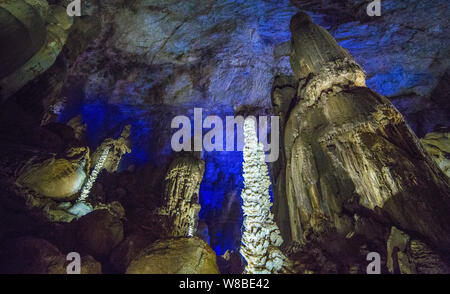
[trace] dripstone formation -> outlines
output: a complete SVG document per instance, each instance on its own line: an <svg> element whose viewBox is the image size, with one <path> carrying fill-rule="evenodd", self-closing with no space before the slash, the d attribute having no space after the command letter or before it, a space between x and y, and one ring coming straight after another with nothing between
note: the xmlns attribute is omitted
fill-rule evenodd
<svg viewBox="0 0 450 294"><path fill-rule="evenodd" d="M282 252L279 248L283 242L280 232L271 211L272 204L270 200L269 190L270 182L262 143L259 142L256 134L255 123L253 119L247 118L244 124L245 144L243 152L244 160L243 168L245 189L242 192L244 218L243 225L242 245L240 252L247 262L245 272L251 274L286 273L291 271L291 263Z"/></svg>
<svg viewBox="0 0 450 294"><path fill-rule="evenodd" d="M166 175L165 182L164 198L166 205L157 213L168 217L168 230L171 237L180 237L193 236L197 230L198 215L200 208L198 201L199 190L205 168L205 164L203 160L198 159L190 155L184 155L173 160Z"/></svg>
<svg viewBox="0 0 450 294"><path fill-rule="evenodd" d="M387 235L393 225L416 237L442 253L448 252L450 243L449 211L450 207L449 182L446 176L424 150L420 142L405 122L402 116L387 99L365 87L365 73L345 49L341 48L326 30L313 23L307 14L299 13L291 21L292 41L291 65L296 77L278 77L273 88L273 101L275 112L281 116L282 153L280 162L274 166L275 177L275 215L284 239L292 245L292 252L299 252L313 243L322 256L333 256L315 268L316 271L329 272L351 271L364 272L365 255L370 249L385 254ZM353 269L347 266L355 262ZM341 261L333 260L334 256Z"/></svg>

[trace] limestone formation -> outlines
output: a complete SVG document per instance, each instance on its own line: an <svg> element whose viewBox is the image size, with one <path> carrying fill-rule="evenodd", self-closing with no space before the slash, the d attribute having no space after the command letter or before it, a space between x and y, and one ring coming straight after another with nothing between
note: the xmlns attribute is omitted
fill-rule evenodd
<svg viewBox="0 0 450 294"><path fill-rule="evenodd" d="M216 262L216 253L209 247L207 243L196 237L192 238L177 238L161 240L144 249L130 264L126 272L128 274L219 274Z"/></svg>
<svg viewBox="0 0 450 294"><path fill-rule="evenodd" d="M17 183L34 191L43 196L61 200L69 198L79 192L86 178L87 171L89 170L89 149L84 147L79 148L73 148L68 151L67 158L51 158L41 163L33 164L24 168L17 180Z"/></svg>
<svg viewBox="0 0 450 294"><path fill-rule="evenodd" d="M35 9L24 1L18 0L2 1L0 4L0 41L2 45L0 49L0 64L2 65L0 69L0 79L10 74L15 70L27 62L32 56L38 52L45 42L47 33L44 20Z"/></svg>
<svg viewBox="0 0 450 294"><path fill-rule="evenodd" d="M387 243L387 265L389 272L393 273L410 274L435 274L450 273L449 269L441 257L425 243L419 240L413 239L408 235L395 227L392 227Z"/></svg>
<svg viewBox="0 0 450 294"><path fill-rule="evenodd" d="M286 117L282 129L282 154L276 170L275 183L276 218L284 239L291 243L304 243L332 231L342 236L352 236L355 224L351 219L354 213L364 211L364 215L390 222L403 230L421 235L441 250L448 251L450 247L450 214L450 192L448 179L430 158L401 115L386 98L365 87L365 76L363 71L346 50L342 49L326 31L313 23L307 14L299 13L291 21L292 41L291 63L298 83L297 93L282 93L279 87L274 89L274 108ZM290 105L287 111L281 106Z"/></svg>
<svg viewBox="0 0 450 294"><path fill-rule="evenodd" d="M76 228L76 240L78 248L99 260L103 260L107 258L111 252L124 238L124 230L123 225L120 219L112 214L106 209L101 209L93 212L80 218L75 224Z"/></svg>
<svg viewBox="0 0 450 294"><path fill-rule="evenodd" d="M105 150L109 149L108 153L105 159L103 166L108 172L112 173L116 172L119 166L120 161L123 155L131 152L131 145L129 137L131 132L131 125L126 125L118 139L113 139L109 138L103 141L103 142L97 149L92 156L92 162L98 162L101 157L105 154Z"/></svg>
<svg viewBox="0 0 450 294"><path fill-rule="evenodd" d="M165 206L157 212L168 217L168 231L170 236L177 237L184 237L188 236L192 237L197 232L198 215L200 208L198 201L199 190L205 168L205 164L203 160L198 159L188 154L173 159L165 178L165 188L164 192Z"/></svg>
<svg viewBox="0 0 450 294"><path fill-rule="evenodd" d="M243 152L244 158L243 170L244 174L244 183L245 187L241 195L243 202L244 219L243 224L242 244L240 252L247 262L245 272L251 274L284 273L290 271L290 262L279 248L283 241L271 211L271 204L269 192L270 182L262 143L259 143L256 133L255 121L251 118L246 118L244 125L245 144Z"/></svg>
<svg viewBox="0 0 450 294"><path fill-rule="evenodd" d="M436 163L445 174L450 178L450 133L446 132L433 132L425 135L425 137L421 139L421 143L422 143L425 149L431 156Z"/></svg>
<svg viewBox="0 0 450 294"><path fill-rule="evenodd" d="M109 138L104 141L97 149L92 158L92 162L94 166L87 180L84 184L79 197L73 207L68 211L73 214L79 216L85 215L94 209L91 204L86 201L92 188L100 172L104 169L111 173L116 172L123 154L131 152L130 143L128 139L131 129L131 125L126 125L120 137L116 140Z"/></svg>
<svg viewBox="0 0 450 294"><path fill-rule="evenodd" d="M82 117L83 116L79 115L75 117L69 120L70 121L66 124L69 126L74 130L74 134L75 138L81 141L84 137L87 128L87 124L82 122Z"/></svg>

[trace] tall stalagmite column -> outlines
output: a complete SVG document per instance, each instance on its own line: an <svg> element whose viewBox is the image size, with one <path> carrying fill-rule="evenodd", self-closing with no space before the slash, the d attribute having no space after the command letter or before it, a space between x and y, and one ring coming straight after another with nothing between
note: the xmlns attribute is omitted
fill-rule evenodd
<svg viewBox="0 0 450 294"><path fill-rule="evenodd" d="M256 132L254 119L246 119L244 125L245 144L243 152L244 158L243 168L245 189L242 192L244 219L243 226L241 253L247 262L245 272L251 274L280 273L285 273L289 271L291 266L289 261L278 247L283 243L279 230L274 220L273 214L270 209L272 205L269 194L270 180L262 143L259 144Z"/></svg>
<svg viewBox="0 0 450 294"><path fill-rule="evenodd" d="M366 234L370 229L363 228L361 220L369 218L378 222L393 225L422 237L444 251L450 251L450 192L448 179L431 159L399 113L386 98L365 87L365 73L346 50L340 47L326 30L314 24L306 13L298 13L291 21L292 41L291 65L295 74L297 92L291 93L286 86L274 88L273 99L275 110L285 118L282 130L283 146L282 163L275 180L276 217L285 240L302 244L308 240L319 239L330 232L349 238L358 234Z"/></svg>

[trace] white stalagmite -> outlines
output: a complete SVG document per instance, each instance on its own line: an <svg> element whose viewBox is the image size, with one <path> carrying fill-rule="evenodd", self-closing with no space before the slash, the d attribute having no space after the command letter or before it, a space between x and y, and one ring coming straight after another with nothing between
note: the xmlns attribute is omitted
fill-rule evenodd
<svg viewBox="0 0 450 294"><path fill-rule="evenodd" d="M94 209L91 204L86 201L92 188L100 172L104 169L111 173L116 172L118 168L121 159L124 154L131 152L131 145L128 138L130 135L131 129L131 125L126 125L123 130L119 138L116 140L109 138L107 139L99 146L91 159L91 160L96 163L88 179L84 185L77 201L69 210L69 212L79 217L87 214L93 211Z"/></svg>
<svg viewBox="0 0 450 294"><path fill-rule="evenodd" d="M79 197L78 201L85 201L87 198L93 185L97 179L98 175L103 168L105 162L108 156L111 146L107 146L103 151L100 157L96 163L93 170L90 175L89 178L83 187Z"/></svg>
<svg viewBox="0 0 450 294"><path fill-rule="evenodd" d="M69 212L79 217L85 215L93 210L93 208L90 204L85 201L89 195L91 189L104 165L109 153L111 148L112 147L108 146L103 150L101 155L97 161L88 179L83 187L81 191L80 196L75 204L69 210Z"/></svg>
<svg viewBox="0 0 450 294"><path fill-rule="evenodd" d="M244 214L242 242L241 247L241 253L247 262L245 273L252 274L287 273L291 271L291 263L278 247L283 243L282 237L276 224L271 209L272 204L270 200L269 189L271 183L268 174L268 168L265 162L265 155L262 144L258 142L256 133L255 120L252 118L247 118L244 124L245 144L243 152L244 161L243 165L244 179L244 189L241 194L243 201L243 210Z"/></svg>

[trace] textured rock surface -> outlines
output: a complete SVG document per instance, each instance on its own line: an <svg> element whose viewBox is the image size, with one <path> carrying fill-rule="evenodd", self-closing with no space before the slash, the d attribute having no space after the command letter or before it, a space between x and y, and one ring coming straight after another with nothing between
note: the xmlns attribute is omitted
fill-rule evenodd
<svg viewBox="0 0 450 294"><path fill-rule="evenodd" d="M159 241L142 251L130 264L127 270L126 274L215 274L219 273L216 262L216 256L213 250L201 239L196 237L192 238L186 238L168 239Z"/></svg>
<svg viewBox="0 0 450 294"><path fill-rule="evenodd" d="M129 235L121 244L114 249L110 256L110 262L113 266L116 271L120 273L124 273L127 269L131 261L144 249L150 244L152 243L151 240L140 235Z"/></svg>
<svg viewBox="0 0 450 294"><path fill-rule="evenodd" d="M327 33L309 22L307 14L299 13L291 22L293 49L291 59L296 76L300 78L297 95L293 97L290 91L285 99L293 102L282 130L285 165L276 179L277 219L285 240L303 243L331 236L333 232L350 239L355 235L368 233L358 231L357 225L358 215L389 221L404 229L420 234L445 252L450 241L447 226L450 204L448 180L432 161L399 113L387 99L364 87L364 76L360 68L347 55L329 53L337 47L328 44L334 40L329 37L324 37ZM304 46L305 37L318 46ZM275 87L275 101L280 100L280 90ZM302 71L296 70L296 64L304 64Z"/></svg>
<svg viewBox="0 0 450 294"><path fill-rule="evenodd" d="M17 180L19 184L29 188L40 194L40 195L56 199L66 199L80 191L86 177L86 173L89 168L87 164L89 152L84 147L76 154L75 159L58 158L54 158L26 167Z"/></svg>
<svg viewBox="0 0 450 294"><path fill-rule="evenodd" d="M71 0L44 0L6 1L26 8L26 17L5 14L5 8L0 9L0 81L2 95L14 93L0 108L0 181L4 192L0 196L0 236L5 239L35 233L61 248L59 230L66 231L68 224L54 224L58 221L70 221L64 210L72 203L55 201L14 185L14 181L23 163L36 156L44 160L50 157L62 158L67 147L80 146L98 147L105 138L117 138L124 125L132 123L132 152L124 157L118 174L102 173L92 188L91 196L94 203L119 200L126 211L125 234L138 236L150 244L161 237L164 225L152 211L163 205L164 177L173 158L170 147L170 119L179 114L191 116L193 106L203 106L205 114L231 115L246 107L254 114L270 114L270 92L272 87L274 110L286 125L301 97L312 106L321 92L330 99L322 106L327 112L306 115L302 112L298 119L308 121L317 132L310 131L307 141L282 143L294 154L287 156L282 151L280 162L272 167L277 216L299 215L300 234L307 244L291 248L299 272L365 273L367 252L376 251L382 255L382 272L387 272L387 241L393 224L411 237L411 247L400 254L399 263L406 265L417 256L414 266L417 272L435 271L443 249L436 247L435 235L448 236L448 232L437 232L447 224L445 203L437 196L431 197L436 206L429 207L428 200L404 199L394 191L405 189L418 195L439 194L438 190L428 189L429 182L440 181L437 171L429 173L430 164L417 161L417 140L397 135L394 131L408 133L397 113L384 109L366 125L373 103L388 104L383 97L354 88L364 86L360 68L350 60L334 63L333 58L349 56L322 31L322 40L309 39L294 46L295 53L311 50L311 45L328 48L321 61L310 54L301 67L289 65L290 39L289 21L296 12L293 4L312 12L313 19L324 26L366 71L368 87L387 97L397 108L420 138L430 132L447 132L448 116L449 70L448 1L382 0L382 17L367 17L365 7L370 0L352 1L189 0L185 1L127 0L83 0L83 16L68 20L62 8ZM242 187L240 154L220 153L204 153L205 173L199 196L202 209L199 216L209 226L201 230L208 233L211 247L220 254L239 247L242 214L239 193ZM134 247L124 243L115 271L124 272L129 262L144 244ZM285 187L279 184L287 181L284 171L288 161L295 195L298 203L277 200L277 195L286 195ZM444 147L427 137L422 143L445 170ZM352 122L355 114L359 115L353 132L339 121L331 127L328 119L345 116ZM75 127L81 135L86 122L86 136L79 135L63 125L78 114L82 117ZM290 236L291 219L278 216L277 221L284 236ZM319 142L314 136L324 136L321 126L345 130ZM299 78L310 71L323 75L299 86ZM80 249L69 230L65 235L71 248ZM113 248L117 242L115 238L106 238L103 248ZM107 272L111 259L106 252L102 258ZM405 177L411 179L411 185L398 185ZM55 40L55 51L49 51L48 41ZM295 135L306 130L287 130ZM391 152L392 156L374 156L382 153ZM304 235L305 223L312 228ZM436 224L435 219L444 219L443 224ZM37 71L30 71L30 65L36 65ZM366 101L361 111L359 100ZM368 125L370 130L359 136Z"/></svg>
<svg viewBox="0 0 450 294"><path fill-rule="evenodd" d="M431 155L433 159L443 172L450 178L450 133L438 132L432 132L434 133L429 133L425 135L425 137L421 139L421 143L422 143L426 151Z"/></svg>
<svg viewBox="0 0 450 294"><path fill-rule="evenodd" d="M28 5L25 1L3 1L0 5L0 19L1 23L0 38L2 45L0 51L0 63L2 66L0 70L0 78L7 76L26 62L44 45L47 33L43 19L32 6Z"/></svg>
<svg viewBox="0 0 450 294"><path fill-rule="evenodd" d="M255 121L251 119L247 118L244 123L244 127L245 143L243 152L244 162L243 166L244 178L244 188L242 192L244 218L243 225L242 243L240 252L247 262L244 273L255 274L282 273L290 272L292 266L290 262L279 248L283 242L280 232L274 218L271 208L272 204L270 200L269 189L271 185L265 160L264 146L258 140Z"/></svg>
<svg viewBox="0 0 450 294"><path fill-rule="evenodd" d="M287 1L219 1L215 0L171 1L119 1L115 0L102 6L104 40L84 56L73 71L74 78L81 81L85 97L94 97L100 94L107 95L110 102L127 102L135 104L177 104L202 102L204 106L216 104L230 104L234 107L241 105L245 96L245 104L268 105L267 95L270 91L272 75L281 68L289 69L286 58L275 49L289 38L288 23L295 10ZM116 9L121 4L121 10Z"/></svg>
<svg viewBox="0 0 450 294"><path fill-rule="evenodd" d="M188 154L174 159L169 168L165 180L165 189L164 196L166 205L157 212L168 217L168 232L171 237L181 237L192 236L197 232L198 218L198 214L201 208L198 201L199 190L205 167L204 161L196 158Z"/></svg>
<svg viewBox="0 0 450 294"><path fill-rule="evenodd" d="M77 243L79 248L99 260L103 260L108 257L112 250L123 240L124 236L123 224L119 219L106 210L97 210L79 219L76 225L77 227Z"/></svg>

